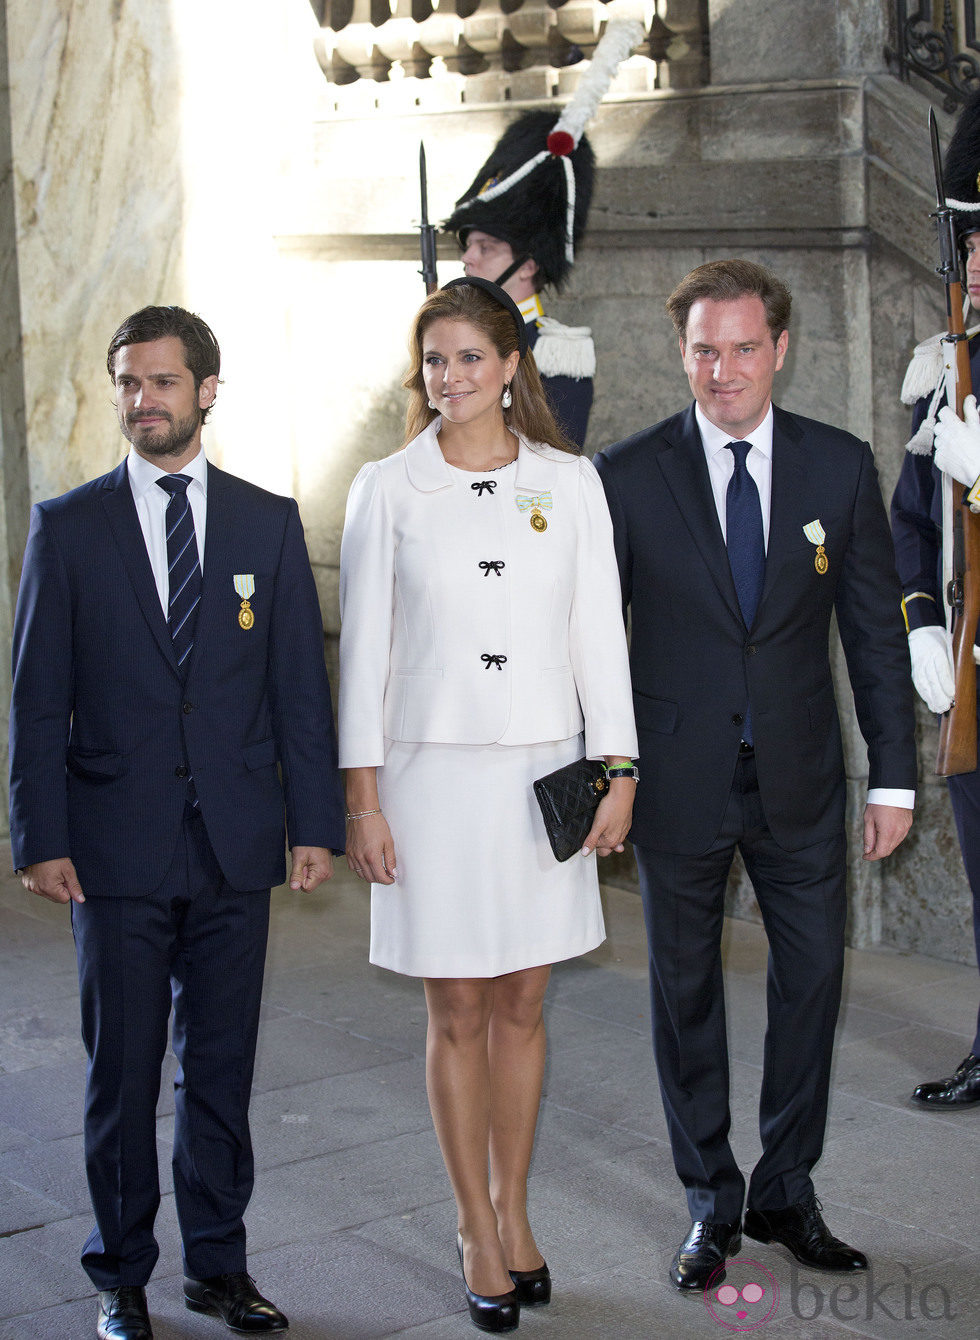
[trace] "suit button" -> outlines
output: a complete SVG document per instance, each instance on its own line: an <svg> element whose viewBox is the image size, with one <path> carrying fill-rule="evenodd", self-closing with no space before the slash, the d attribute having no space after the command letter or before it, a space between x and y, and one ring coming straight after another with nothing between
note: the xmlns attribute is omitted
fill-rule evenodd
<svg viewBox="0 0 980 1340"><path fill-rule="evenodd" d="M744 718L743 714L739 713L733 713L731 720L733 725L742 726Z"/></svg>
<svg viewBox="0 0 980 1340"><path fill-rule="evenodd" d="M749 644L746 648L746 654L750 656L755 655L757 651L757 648L755 644Z"/></svg>
<svg viewBox="0 0 980 1340"><path fill-rule="evenodd" d="M184 714L190 714L193 710L193 704L188 701L184 701L182 705L182 710Z"/></svg>
<svg viewBox="0 0 980 1340"><path fill-rule="evenodd" d="M183 779L187 777L189 772L188 768L183 765L178 765L174 771L175 778Z"/></svg>

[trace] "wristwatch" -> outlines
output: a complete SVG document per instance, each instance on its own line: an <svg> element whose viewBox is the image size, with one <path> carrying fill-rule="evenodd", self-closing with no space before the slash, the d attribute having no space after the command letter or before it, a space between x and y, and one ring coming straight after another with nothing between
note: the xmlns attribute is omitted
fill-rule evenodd
<svg viewBox="0 0 980 1340"><path fill-rule="evenodd" d="M606 773L608 780L630 777L637 783L639 782L639 773L638 768L634 765L619 765L621 766L606 767Z"/></svg>

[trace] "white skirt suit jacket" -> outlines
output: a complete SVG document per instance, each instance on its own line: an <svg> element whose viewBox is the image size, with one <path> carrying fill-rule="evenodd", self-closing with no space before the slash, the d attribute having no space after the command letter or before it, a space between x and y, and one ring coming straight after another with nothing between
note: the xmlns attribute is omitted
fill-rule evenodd
<svg viewBox="0 0 980 1340"><path fill-rule="evenodd" d="M635 755L637 749L619 579L605 494L590 460L521 440L516 463L484 475L450 467L438 446L438 418L403 450L361 469L350 490L341 552L340 761L343 768L377 766L384 811L393 832L399 885L372 889L372 961L425 976L489 975L516 970L512 914L499 906L501 886L573 878L598 908L595 862L574 858L560 866L550 852L531 789L533 779L582 754L592 757ZM440 905L431 925L392 924L410 902L463 898L462 921L442 938L455 945L448 958L428 947L433 927L451 924L454 906ZM542 924L550 961L584 951L579 927L560 941ZM517 887L518 914L526 920L535 889ZM603 939L600 912L591 915L588 949ZM548 524L542 531L529 524L535 507ZM500 919L500 952L492 946L494 918ZM504 766L512 772L489 783L489 771ZM518 967L539 951L517 949ZM485 861L478 854L485 834L489 835ZM476 869L490 867L482 888Z"/></svg>

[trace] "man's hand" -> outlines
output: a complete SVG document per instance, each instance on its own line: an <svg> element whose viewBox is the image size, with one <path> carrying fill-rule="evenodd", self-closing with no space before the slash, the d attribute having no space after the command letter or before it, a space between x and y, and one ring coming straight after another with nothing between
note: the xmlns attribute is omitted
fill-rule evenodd
<svg viewBox="0 0 980 1340"><path fill-rule="evenodd" d="M870 803L866 806L864 820L864 859L871 861L880 859L891 854L904 839L911 827L913 816L913 810L903 807Z"/></svg>
<svg viewBox="0 0 980 1340"><path fill-rule="evenodd" d="M945 628L938 625L927 625L910 631L908 637L912 677L915 689L931 711L938 714L946 712L952 704L955 688L954 670L949 636Z"/></svg>
<svg viewBox="0 0 980 1340"><path fill-rule="evenodd" d="M964 401L962 421L949 406L944 406L939 412L935 433L935 463L940 470L951 475L970 489L980 476L980 413L975 396L969 394Z"/></svg>
<svg viewBox="0 0 980 1340"><path fill-rule="evenodd" d="M297 846L292 849L292 865L290 874L289 885L292 890L312 891L322 883L330 879L333 873L333 859L330 850L326 848Z"/></svg>
<svg viewBox="0 0 980 1340"><path fill-rule="evenodd" d="M80 904L85 901L72 861L67 857L35 863L24 868L21 873L22 884L30 892L61 904L73 901Z"/></svg>

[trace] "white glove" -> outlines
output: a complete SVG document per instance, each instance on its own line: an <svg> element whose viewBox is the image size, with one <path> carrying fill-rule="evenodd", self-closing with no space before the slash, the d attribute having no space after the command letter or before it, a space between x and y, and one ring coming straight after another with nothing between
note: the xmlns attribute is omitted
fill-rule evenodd
<svg viewBox="0 0 980 1340"><path fill-rule="evenodd" d="M935 463L940 470L951 475L970 489L980 476L980 414L975 396L970 395L965 398L962 421L949 406L944 406L939 412L935 433Z"/></svg>
<svg viewBox="0 0 980 1340"><path fill-rule="evenodd" d="M927 625L910 631L908 637L913 682L916 690L931 711L938 714L948 710L953 700L955 685L950 640L946 629L937 625Z"/></svg>

